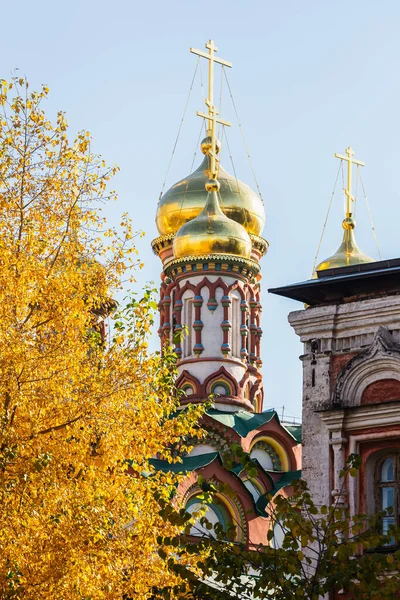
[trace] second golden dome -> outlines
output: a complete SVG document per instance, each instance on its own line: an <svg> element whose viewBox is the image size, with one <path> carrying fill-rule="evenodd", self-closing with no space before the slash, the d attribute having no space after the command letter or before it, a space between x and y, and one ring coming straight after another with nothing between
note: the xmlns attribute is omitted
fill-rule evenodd
<svg viewBox="0 0 400 600"><path fill-rule="evenodd" d="M243 258L249 258L251 253L251 240L243 226L226 216L220 209L217 189L208 191L206 204L198 216L182 226L177 233L173 243L174 258L178 259L197 256L224 255L237 256ZM219 187L219 182L209 182L214 184Z"/></svg>

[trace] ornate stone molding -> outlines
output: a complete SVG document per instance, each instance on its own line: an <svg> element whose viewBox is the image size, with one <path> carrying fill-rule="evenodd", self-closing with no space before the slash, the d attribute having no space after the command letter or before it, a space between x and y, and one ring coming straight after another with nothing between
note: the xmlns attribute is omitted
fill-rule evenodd
<svg viewBox="0 0 400 600"><path fill-rule="evenodd" d="M376 381L389 378L398 380L400 383L400 344L395 342L390 332L385 327L379 327L370 346L349 360L342 370L336 382L332 398L334 406L347 407L360 406L362 395L367 386Z"/></svg>
<svg viewBox="0 0 400 600"><path fill-rule="evenodd" d="M252 247L260 252L261 256L265 255L269 247L269 243L267 240L260 236L258 236L254 234L250 234L250 238L252 243Z"/></svg>
<svg viewBox="0 0 400 600"><path fill-rule="evenodd" d="M260 273L260 267L258 263L251 259L246 259L231 255L220 255L189 256L180 259L172 260L169 264L165 266L164 271L166 275L172 278L176 278L180 275L194 272L199 273L207 271L217 271L229 273L240 274L247 279L251 279Z"/></svg>
<svg viewBox="0 0 400 600"><path fill-rule="evenodd" d="M371 344L378 326L384 326L392 332L396 340L400 342L400 296L390 296L359 301L323 306L313 307L290 313L288 318L289 322L305 346L305 353L310 353L310 340L315 339L320 340L320 352L327 352L359 350Z"/></svg>
<svg viewBox="0 0 400 600"><path fill-rule="evenodd" d="M166 235L157 237L151 242L151 246L154 253L154 254L158 256L161 250L166 248L167 247L171 247L175 236L175 234L168 234Z"/></svg>

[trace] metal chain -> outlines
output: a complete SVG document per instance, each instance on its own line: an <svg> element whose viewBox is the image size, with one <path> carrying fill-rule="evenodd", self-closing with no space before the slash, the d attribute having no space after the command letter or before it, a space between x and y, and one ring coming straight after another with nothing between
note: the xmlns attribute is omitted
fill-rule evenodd
<svg viewBox="0 0 400 600"><path fill-rule="evenodd" d="M201 124L201 125L199 134L197 140L196 144L196 148L194 152L192 161L190 169L190 171L188 172L192 173L192 172L196 158L200 144L200 141L202 134L204 126L205 126L203 121Z"/></svg>
<svg viewBox="0 0 400 600"><path fill-rule="evenodd" d="M264 205L264 202L260 188L257 179L252 162L248 147L246 141L241 123L239 117L235 102L232 93L226 72L222 65L222 68L225 78L231 99L238 123L239 128L241 133L245 148L255 183L260 199Z"/></svg>
<svg viewBox="0 0 400 600"><path fill-rule="evenodd" d="M202 100L204 106L205 103L204 86L203 82L202 69L202 64L200 60L200 62L199 72L200 74L200 81ZM200 57L198 58L200 59Z"/></svg>
<svg viewBox="0 0 400 600"><path fill-rule="evenodd" d="M360 181L362 188L364 197L366 204L369 217L371 226L373 233L378 253L379 259L382 260L380 248L377 237L373 221L372 216L369 205L368 199L366 194L365 189L361 175L360 176Z"/></svg>
<svg viewBox="0 0 400 600"><path fill-rule="evenodd" d="M199 57L196 65L193 77L191 83L188 95L181 120L175 142L173 148L171 156L167 169L165 177L160 194L159 199L161 199L165 189L166 183L169 173L172 162L175 152L182 128L182 127L186 113L190 98L196 76L200 61L200 57Z"/></svg>
<svg viewBox="0 0 400 600"><path fill-rule="evenodd" d="M360 168L359 170L360 165L357 164L356 177L355 195L354 198L354 209L353 211L354 219L356 219L357 199L358 193L358 182L360 175Z"/></svg>
<svg viewBox="0 0 400 600"><path fill-rule="evenodd" d="M227 132L225 126L222 126L222 131L225 138L229 155L235 179L236 180L237 190L239 194L239 197L241 197L241 192L237 177L236 170L234 165L233 158L230 147L228 139ZM247 216L247 211L244 211L245 221L246 225L248 223Z"/></svg>
<svg viewBox="0 0 400 600"><path fill-rule="evenodd" d="M222 110L222 102L223 82L223 78L222 69L223 67L221 66L220 86L220 90L219 109L220 113ZM217 137L219 138L221 135L221 125L219 122L218 127L218 132Z"/></svg>
<svg viewBox="0 0 400 600"><path fill-rule="evenodd" d="M192 174L194 165L196 158L202 134L203 128L206 125L202 121L199 134L197 139L195 151L194 152L189 174ZM187 196L187 193L189 185L189 178L187 178L186 186L185 187L185 191L181 200L179 211L179 217L181 216L183 205L186 200Z"/></svg>
<svg viewBox="0 0 400 600"><path fill-rule="evenodd" d="M346 206L346 197L345 193L343 193L343 207L343 208L345 215L347 211ZM344 192L345 188L344 173L343 168L341 169L342 177L342 189L343 191ZM343 162L342 160L341 163Z"/></svg>
<svg viewBox="0 0 400 600"><path fill-rule="evenodd" d="M333 189L331 195L326 216L324 223L322 232L315 257L312 274L314 276L317 264L318 257L325 231L331 208L339 176L339 173L342 172L342 176L343 184L344 186L343 173L343 162L341 159L340 163L335 180Z"/></svg>

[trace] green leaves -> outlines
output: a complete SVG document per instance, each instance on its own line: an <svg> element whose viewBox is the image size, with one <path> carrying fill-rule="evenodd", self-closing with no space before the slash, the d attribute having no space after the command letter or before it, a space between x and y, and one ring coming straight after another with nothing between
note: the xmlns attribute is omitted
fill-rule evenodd
<svg viewBox="0 0 400 600"><path fill-rule="evenodd" d="M293 494L288 498L282 495L270 500L268 511L270 523L266 525L266 544L257 548L250 545L228 542L220 526L210 527L206 519L202 520L206 530L215 535L188 542L181 539L175 567L187 554L192 556L203 553L203 558L179 573L185 581L185 598L195 600L218 598L222 600L230 600L234 597L239 597L243 600L286 600L290 598L317 600L326 593L343 589L356 599L369 600L395 597L400 586L400 550L390 552L387 543L400 540L400 531L393 527L387 535L381 534L380 523L381 515L368 516L364 515L350 516L348 509L332 506L316 506L303 480L293 482ZM344 471L346 477L351 477L354 469L359 468L359 457L351 455ZM246 455L234 447L230 456L245 461ZM276 537L277 531L281 532L283 539L279 545Z"/></svg>

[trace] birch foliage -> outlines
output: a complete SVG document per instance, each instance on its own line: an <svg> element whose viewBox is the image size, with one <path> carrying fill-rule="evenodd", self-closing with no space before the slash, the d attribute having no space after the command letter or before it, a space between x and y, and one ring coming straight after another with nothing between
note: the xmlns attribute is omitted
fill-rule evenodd
<svg viewBox="0 0 400 600"><path fill-rule="evenodd" d="M157 453L172 461L167 449L185 434L191 435L197 416L195 411L173 418L176 407L173 391L174 357L148 354L147 341L155 306L149 291L118 308L111 339L105 340L102 322L117 311L111 298L138 262L131 225L126 215L118 229L107 229L100 210L103 203L115 200L115 194L108 191L108 182L117 171L92 152L89 132L80 132L72 142L68 140L65 114L59 111L53 124L42 109L49 91L45 85L39 92L31 92L25 79L0 82L0 553L0 598L87 600L147 597L151 587L177 582L155 550L157 535L177 532L176 527L161 520L155 492L167 501L177 484L172 475L153 472L148 459Z"/></svg>

